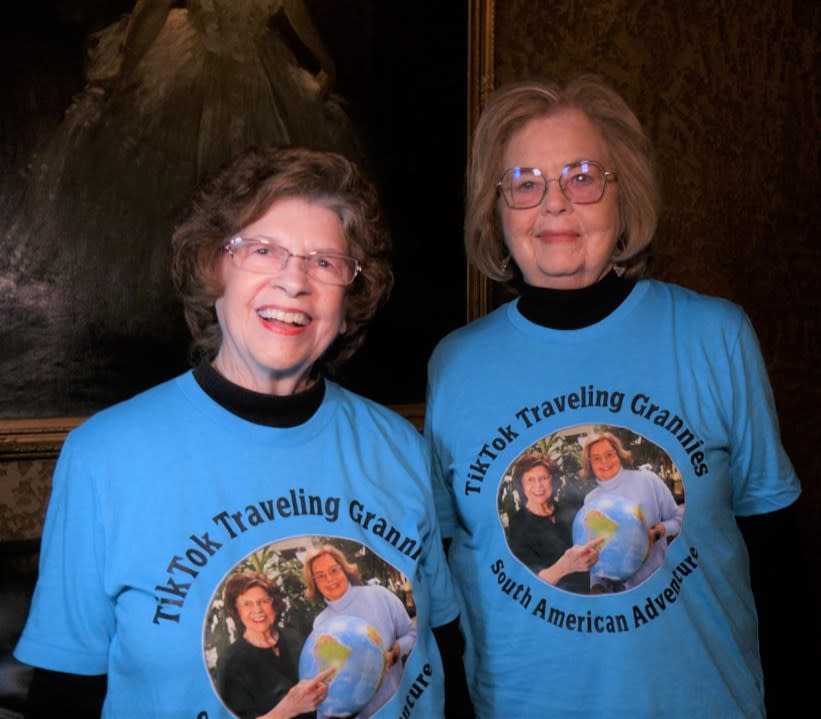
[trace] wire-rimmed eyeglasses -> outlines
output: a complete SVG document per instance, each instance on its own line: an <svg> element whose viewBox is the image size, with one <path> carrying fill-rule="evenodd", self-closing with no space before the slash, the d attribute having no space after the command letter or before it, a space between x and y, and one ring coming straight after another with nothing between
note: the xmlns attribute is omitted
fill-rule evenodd
<svg viewBox="0 0 821 719"><path fill-rule="evenodd" d="M334 580L342 574L343 570L341 566L337 565L333 565L325 571L314 572L313 577L315 581L323 582L329 580Z"/></svg>
<svg viewBox="0 0 821 719"><path fill-rule="evenodd" d="M550 182L557 181L565 198L573 204L591 204L601 201L608 181L616 179L616 174L605 170L600 163L589 159L563 166L559 178L546 178L538 168L526 167L514 167L506 170L496 185L497 192L501 195L508 207L512 209L526 209L535 207L541 204L547 192Z"/></svg>
<svg viewBox="0 0 821 719"><path fill-rule="evenodd" d="M302 270L310 277L322 283L339 286L350 285L362 269L358 259L345 254L326 251L316 251L303 255L293 253L268 238L262 237L246 238L236 235L224 248L239 269L260 274L275 276L283 272L291 258L296 258L302 261Z"/></svg>

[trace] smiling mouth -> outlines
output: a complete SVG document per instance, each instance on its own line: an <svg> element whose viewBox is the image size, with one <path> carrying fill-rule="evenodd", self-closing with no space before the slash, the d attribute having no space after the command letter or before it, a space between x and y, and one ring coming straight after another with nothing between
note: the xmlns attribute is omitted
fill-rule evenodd
<svg viewBox="0 0 821 719"><path fill-rule="evenodd" d="M310 323L310 317L304 313L293 311L288 311L271 308L263 308L257 311L258 316L267 321L275 321L290 324L297 326L304 326Z"/></svg>
<svg viewBox="0 0 821 719"><path fill-rule="evenodd" d="M568 241L576 239L577 233L570 230L554 230L550 231L543 231L536 234L537 238L543 242L562 241Z"/></svg>

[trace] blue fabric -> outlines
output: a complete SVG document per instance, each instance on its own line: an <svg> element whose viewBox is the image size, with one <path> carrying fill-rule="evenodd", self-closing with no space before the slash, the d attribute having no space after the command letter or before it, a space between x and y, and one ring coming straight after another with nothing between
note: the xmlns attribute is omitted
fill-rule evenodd
<svg viewBox="0 0 821 719"><path fill-rule="evenodd" d="M396 694L386 706L385 716L400 715L418 674L425 673L426 689L412 699L422 716L439 716L443 699L441 663L430 628L452 621L458 612L441 546L430 489L429 456L422 438L409 421L328 381L324 403L309 422L284 430L253 424L236 417L208 398L188 373L90 418L68 436L58 462L44 533L40 575L29 618L15 653L21 661L53 670L81 674L108 673L109 691L104 708L105 717L227 717L208 672L218 658L204 649L204 636L220 611L208 612L217 589L239 562L259 550L303 547L318 537L340 537L362 543L411 581L419 634ZM297 569L287 578L298 587L303 582Z"/></svg>
<svg viewBox="0 0 821 719"><path fill-rule="evenodd" d="M425 433L433 447L435 492L443 537L451 537L450 560L462 603L468 643L467 672L479 717L517 716L584 717L762 717L764 712L755 609L749 583L748 556L734 517L768 512L790 505L800 493L798 480L781 444L772 395L755 334L746 315L736 305L657 281L642 281L607 319L579 330L552 330L527 321L512 302L443 339L431 357ZM563 467L570 476L580 468L582 438L607 427L631 431L639 443L654 443L678 469L684 490L682 532L669 545L661 566L638 586L600 596L566 592L544 583L513 555L506 540L504 504L512 464L525 450L566 448Z"/></svg>

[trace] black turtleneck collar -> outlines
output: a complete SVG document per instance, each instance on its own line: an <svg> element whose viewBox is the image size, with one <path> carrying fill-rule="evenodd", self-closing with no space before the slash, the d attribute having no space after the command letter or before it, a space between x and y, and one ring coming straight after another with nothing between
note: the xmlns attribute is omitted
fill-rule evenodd
<svg viewBox="0 0 821 719"><path fill-rule="evenodd" d="M536 287L524 283L520 288L521 294L518 300L517 306L522 315L530 321L545 327L561 330L581 329L602 320L618 308L630 293L635 285L635 281L620 277L612 270L599 281L590 286L578 289L564 290Z"/></svg>
<svg viewBox="0 0 821 719"><path fill-rule="evenodd" d="M270 395L249 390L232 383L221 374L204 358L193 372L195 379L206 394L225 409L241 418L254 423L279 428L293 427L305 422L313 416L321 405L325 392L325 381L322 377L305 391L293 395L283 396Z"/></svg>

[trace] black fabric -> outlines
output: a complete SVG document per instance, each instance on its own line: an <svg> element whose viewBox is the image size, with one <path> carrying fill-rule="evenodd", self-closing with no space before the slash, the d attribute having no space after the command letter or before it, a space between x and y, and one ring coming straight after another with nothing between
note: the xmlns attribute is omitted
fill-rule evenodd
<svg viewBox="0 0 821 719"><path fill-rule="evenodd" d="M218 669L219 694L227 706L242 719L253 719L266 713L275 707L299 680L297 671L300 649L304 640L288 629L279 629L279 656L270 648L257 647L240 638L230 646L220 661ZM312 712L299 715L299 719L308 719L317 716Z"/></svg>
<svg viewBox="0 0 821 719"><path fill-rule="evenodd" d="M273 427L284 428L296 426L305 422L318 410L324 397L325 383L321 377L305 391L290 396L278 396L250 391L235 384L224 377L208 362L204 360L194 369L194 377L205 393L225 409L246 420L254 423Z"/></svg>
<svg viewBox="0 0 821 719"><path fill-rule="evenodd" d="M805 639L813 637L812 627L818 622L814 605L808 599L811 595L809 575L818 570L809 561L800 531L796 502L786 508L766 514L736 518L748 549L752 587L759 619L759 643L765 680L765 701L768 718L773 719L794 715L795 706L811 706L811 689L816 681ZM802 628L808 636L801 636Z"/></svg>
<svg viewBox="0 0 821 719"><path fill-rule="evenodd" d="M473 719L475 713L469 694L463 660L465 641L458 620L454 620L448 624L433 628L434 637L438 647L444 668L445 680L445 719Z"/></svg>
<svg viewBox="0 0 821 719"><path fill-rule="evenodd" d="M511 519L509 529L510 548L512 553L536 574L556 563L573 543L572 536L572 522L579 507L574 507L567 509L556 507L553 517L539 516L522 507ZM557 585L561 589L586 595L590 590L590 576L588 572L576 572L564 576Z"/></svg>
<svg viewBox="0 0 821 719"><path fill-rule="evenodd" d="M0 717L12 717L21 715L34 671L32 667L18 662L12 654L25 624L38 573L38 563L40 543L39 539L24 540L9 540L0 542Z"/></svg>
<svg viewBox="0 0 821 719"><path fill-rule="evenodd" d="M542 326L560 330L579 329L599 322L613 312L628 297L636 282L618 276L615 271L611 271L597 283L584 288L569 290L561 290L523 285L520 288L521 295L517 304L519 310L526 319Z"/></svg>
<svg viewBox="0 0 821 719"><path fill-rule="evenodd" d="M107 686L107 675L84 676L51 671L40 668L35 668L24 713L25 719L51 719L55 717L89 718L100 717Z"/></svg>

